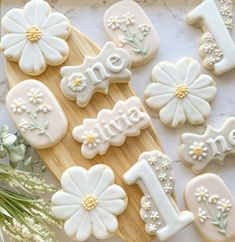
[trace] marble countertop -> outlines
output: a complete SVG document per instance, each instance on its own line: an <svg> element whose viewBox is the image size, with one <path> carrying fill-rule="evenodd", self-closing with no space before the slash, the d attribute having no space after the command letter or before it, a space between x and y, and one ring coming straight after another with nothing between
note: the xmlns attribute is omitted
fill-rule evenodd
<svg viewBox="0 0 235 242"><path fill-rule="evenodd" d="M186 13L200 2L199 0L137 0L146 11L156 28L160 37L160 50L155 59L146 65L132 70L133 74L132 85L138 96L143 99L143 93L145 88L150 82L150 74L152 69L156 63L167 60L174 61L186 56L195 58L201 62L198 52L199 42L202 30L186 25L185 18ZM111 0L48 0L54 9L62 12L69 18L73 25L101 46L108 40L103 27L103 15L106 9L115 1ZM178 158L178 150L181 134L185 132L201 132L205 130L206 125L195 127L188 125L175 130L165 127L154 114L151 110L148 110L159 136L165 152L168 155L174 160L174 171L176 179L176 187L177 202L181 210L185 209L183 198L183 190L188 181L194 176L190 170L182 165ZM215 77L218 89L216 98L212 105L212 112L207 123L215 127L219 127L225 120L229 116L235 115L235 82L234 78L235 74L234 70L218 78ZM212 172L221 176L224 180L235 196L235 192L234 175L235 171L232 158L228 158L223 166L212 164L208 166L205 172ZM9 124L13 132L15 129L6 111L4 103L4 96L7 92L7 87L2 60L0 60L0 126L5 123ZM198 234L194 226L195 225L191 225L177 234L167 242L179 242L184 241L187 237L187 242L199 242L203 241ZM2 14L4 14L9 8L23 6L26 0L2 0ZM64 241L69 242L61 230L58 234L59 241ZM48 180L56 182L51 174L48 170L45 175ZM121 241L116 237L106 240L110 242ZM235 31L232 32L233 37L235 40ZM94 239L90 239L89 242L97 241Z"/></svg>

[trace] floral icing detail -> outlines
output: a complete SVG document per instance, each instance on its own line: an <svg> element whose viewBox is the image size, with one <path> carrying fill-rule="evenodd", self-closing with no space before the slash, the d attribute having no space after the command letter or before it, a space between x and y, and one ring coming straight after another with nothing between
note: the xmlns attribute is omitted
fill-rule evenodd
<svg viewBox="0 0 235 242"><path fill-rule="evenodd" d="M83 144L87 146L92 149L93 148L97 147L98 144L99 146L100 140L98 133L95 132L91 130L92 131L84 131L84 134L82 138L83 140Z"/></svg>
<svg viewBox="0 0 235 242"><path fill-rule="evenodd" d="M200 161L207 157L208 148L205 144L204 142L199 142L201 143L195 142L190 146L189 155L192 156L193 160L197 160Z"/></svg>
<svg viewBox="0 0 235 242"><path fill-rule="evenodd" d="M0 48L3 50L5 56L11 60L19 62L19 65L22 71L31 75L38 75L45 71L47 65L57 66L64 62L67 58L69 53L69 48L67 43L65 40L69 37L70 29L70 24L67 18L63 15L55 12L52 14L50 5L46 1L40 0L32 0L25 4L24 9L12 9L2 18L2 27L6 30L6 35L1 40Z"/></svg>
<svg viewBox="0 0 235 242"><path fill-rule="evenodd" d="M79 73L73 73L68 79L68 86L72 91L76 92L80 92L84 90L87 86L87 81L85 77L84 79L84 76Z"/></svg>
<svg viewBox="0 0 235 242"><path fill-rule="evenodd" d="M148 86L145 91L145 99L148 106L153 109L159 112L160 119L164 124L174 128L182 125L187 122L194 125L202 124L208 117L211 111L210 105L209 103L214 99L216 92L215 82L213 80L210 76L201 74L201 68L198 62L190 58L183 58L176 63L176 64L168 62L162 62L156 65L152 72L152 77L153 83Z"/></svg>
<svg viewBox="0 0 235 242"><path fill-rule="evenodd" d="M51 111L53 111L52 110L51 106L45 103L41 104L43 100L43 94L40 89L37 89L31 88L27 94L27 101L26 101L21 98L15 99L11 105L10 106L12 110L14 113L18 113L20 115L22 114L26 114L28 118L27 121L24 117L19 124L19 128L21 132L26 133L24 132L37 131L38 136L39 135L46 135L51 142L52 140L48 132L49 120L46 118L45 114ZM44 113L42 114L44 115L40 115L40 112Z"/></svg>
<svg viewBox="0 0 235 242"><path fill-rule="evenodd" d="M151 29L151 26L147 24L143 24L136 27L135 22L135 15L129 12L128 12L122 16L111 16L107 21L107 26L114 31L121 31L119 32L123 34L119 36L119 41L118 43L119 47L123 47L126 45L130 46L135 53L144 57L146 57L148 49L147 48L144 44L144 40L148 35Z"/></svg>
<svg viewBox="0 0 235 242"><path fill-rule="evenodd" d="M61 181L62 190L54 194L52 198L52 211L53 215L65 221L64 228L65 233L70 237L80 241L85 241L92 235L98 239L105 239L117 231L118 227L118 221L116 217L125 210L127 203L127 197L125 191L119 186L114 183L114 173L110 168L104 165L96 165L87 170L81 167L73 167L66 170L62 176Z"/></svg>
<svg viewBox="0 0 235 242"><path fill-rule="evenodd" d="M209 190L204 187L199 187L198 189L197 187L195 194L197 198L197 200L203 207L204 208L200 207L198 209L198 214L197 216L200 223L203 224L210 221L211 225L215 227L217 232L221 234L226 238L227 236L227 230L228 218L227 220L230 211L232 207L232 205L230 201L224 198L220 198L220 196L218 195L211 195L209 194Z"/></svg>
<svg viewBox="0 0 235 242"><path fill-rule="evenodd" d="M147 160L150 165L151 168L157 176L161 184L163 189L167 195L167 196L171 196L174 190L174 184L175 182L173 178L172 169L172 163L167 156L163 155L159 152L158 154L151 155ZM163 227L164 226L164 222L152 199L150 195L146 195L142 197L141 202L141 206L140 213L141 217L146 224L146 231L150 234L156 234L156 231Z"/></svg>
<svg viewBox="0 0 235 242"><path fill-rule="evenodd" d="M213 69L215 64L221 61L223 57L223 54L216 41L214 37L210 32L207 32L203 34L200 48L200 53L202 57L204 60L205 67L208 69ZM231 1L223 1L215 0L217 3L219 11L226 27L230 32L233 28L234 22L232 14L232 6Z"/></svg>

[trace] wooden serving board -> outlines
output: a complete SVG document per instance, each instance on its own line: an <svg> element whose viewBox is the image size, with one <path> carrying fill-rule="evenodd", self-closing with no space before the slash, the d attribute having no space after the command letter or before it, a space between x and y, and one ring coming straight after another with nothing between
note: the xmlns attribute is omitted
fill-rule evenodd
<svg viewBox="0 0 235 242"><path fill-rule="evenodd" d="M95 94L87 107L83 109L78 107L75 102L70 101L64 97L60 89L60 79L61 81L60 70L61 66L57 67L48 67L45 73L37 77L32 77L25 74L20 70L17 63L10 62L6 60L6 69L10 88L23 80L30 79L36 79L41 81L48 86L54 94L61 105L69 121L69 128L67 133L63 140L58 144L51 148L42 150L38 150L38 153L57 178L59 179L64 171L69 167L76 165L87 168L99 163L105 164L111 167L114 171L116 175L116 182L126 190L129 200L128 206L125 212L119 216L119 227L118 236L126 242L148 242L153 240L154 238L146 233L144 225L139 216L141 193L138 186L127 186L122 179L123 174L136 162L139 155L143 152L161 148L159 140L155 131L153 125L141 132L140 136L136 137L128 137L122 146L118 147L111 146L106 154L102 156L96 156L93 160L88 160L83 157L80 152L81 144L77 143L72 137L72 131L75 126L82 124L83 119L88 118L96 118L98 112L104 108L111 109L117 101L127 99L135 94L131 87L127 84L116 84L110 85L109 95L99 94ZM68 59L63 65L80 65L83 61L85 55L94 56L98 54L100 50L98 46L77 30L73 28L68 43L70 47L70 55Z"/></svg>

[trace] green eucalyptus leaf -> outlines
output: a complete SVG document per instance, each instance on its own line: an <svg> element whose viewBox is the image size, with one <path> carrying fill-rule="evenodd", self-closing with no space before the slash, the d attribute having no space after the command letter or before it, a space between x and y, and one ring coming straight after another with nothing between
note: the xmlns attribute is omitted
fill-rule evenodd
<svg viewBox="0 0 235 242"><path fill-rule="evenodd" d="M17 139L18 138L14 135L12 134L6 134L2 136L2 141L3 145L8 146L12 146L15 142Z"/></svg>
<svg viewBox="0 0 235 242"><path fill-rule="evenodd" d="M8 134L9 130L9 127L7 125L3 125L3 126L0 132L0 136L4 136L4 135Z"/></svg>
<svg viewBox="0 0 235 242"><path fill-rule="evenodd" d="M3 145L0 145L0 159L3 159L7 154L7 152Z"/></svg>
<svg viewBox="0 0 235 242"><path fill-rule="evenodd" d="M14 163L20 161L24 159L26 150L26 146L24 144L20 144L20 145L12 147L9 148L9 153L10 161Z"/></svg>
<svg viewBox="0 0 235 242"><path fill-rule="evenodd" d="M25 159L23 163L25 167L30 165L32 162L32 157L27 158L26 161Z"/></svg>

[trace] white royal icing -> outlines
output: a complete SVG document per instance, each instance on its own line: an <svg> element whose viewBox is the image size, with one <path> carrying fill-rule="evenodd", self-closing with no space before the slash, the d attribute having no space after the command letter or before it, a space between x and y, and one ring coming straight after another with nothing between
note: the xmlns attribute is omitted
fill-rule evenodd
<svg viewBox="0 0 235 242"><path fill-rule="evenodd" d="M136 183L139 185L144 195L141 200L141 208L140 213L141 217L145 223L145 228L147 233L156 235L159 240L163 241L168 239L174 235L177 232L194 221L194 215L190 212L180 212L177 206L171 196L174 190L174 180L172 172L172 162L169 157L156 150L151 152L146 152L141 154L136 164L129 169L123 176L125 182L130 185Z"/></svg>
<svg viewBox="0 0 235 242"><path fill-rule="evenodd" d="M131 60L129 55L127 51L116 47L112 42L107 42L98 56L94 57L86 56L83 64L79 66L66 66L61 69L61 74L63 78L61 82L61 89L63 93L68 99L76 101L80 107L85 107L89 102L93 95L97 92L101 92L107 94L108 92L109 85L113 83L124 83L128 82L131 78L131 73L129 68L131 64Z"/></svg>
<svg viewBox="0 0 235 242"><path fill-rule="evenodd" d="M218 76L234 68L235 66L235 45L231 37L230 32L233 26L232 0L205 0L189 13L187 17L189 23L193 24L196 23L202 23L203 31L209 31L205 33L202 38L202 43L200 48L200 52L204 60L204 66L208 69L213 69Z"/></svg>
<svg viewBox="0 0 235 242"><path fill-rule="evenodd" d="M192 167L193 172L200 173L207 165L213 161L223 164L226 156L235 154L235 118L232 117L228 119L220 129L215 129L210 126L208 126L204 134L200 135L187 133L183 134L181 139L182 143L179 149L179 152L183 162Z"/></svg>
<svg viewBox="0 0 235 242"><path fill-rule="evenodd" d="M83 125L78 126L73 129L73 138L82 144L81 150L84 157L90 159L94 157L98 154L102 155L105 154L110 145L118 146L123 144L127 136L137 136L140 134L140 130L147 128L150 124L150 117L145 113L141 111L142 104L139 98L135 97L132 97L125 101L121 101L117 102L112 110L107 110L105 109L100 111L96 119L86 119L83 121Z"/></svg>
<svg viewBox="0 0 235 242"><path fill-rule="evenodd" d="M108 167L104 165L96 165L87 170L78 166L67 169L62 175L61 182L62 189L54 194L52 198L52 211L53 215L65 221L64 228L65 233L70 237L79 241L85 241L92 235L98 239L105 239L111 236L118 228L118 224L117 215L119 215L125 210L127 203L127 197L125 191L119 186L114 183L115 177L113 171Z"/></svg>
<svg viewBox="0 0 235 242"><path fill-rule="evenodd" d="M21 82L12 88L9 92L6 99L6 105L8 109L13 120L20 131L22 135L32 147L40 149L47 148L52 146L59 142L64 136L67 130L68 124L67 119L64 113L59 104L54 96L46 86L40 82L35 80L27 80Z"/></svg>
<svg viewBox="0 0 235 242"><path fill-rule="evenodd" d="M148 86L145 91L145 99L148 106L153 109L159 112L160 119L164 124L174 128L182 125L187 122L194 125L202 124L208 117L211 111L210 105L209 103L214 99L216 92L216 86L211 76L201 74L201 68L198 62L190 58L183 58L176 63L176 64L168 62L162 62L156 65L152 72L152 77L153 83Z"/></svg>
<svg viewBox="0 0 235 242"><path fill-rule="evenodd" d="M65 40L69 37L70 29L70 24L67 18L63 15L57 12L51 12L51 8L47 2L42 0L31 0L25 5L23 9L12 9L2 18L2 26L5 30L7 34L2 37L0 47L6 57L10 60L19 62L19 65L22 71L31 75L38 75L45 71L47 64L49 65L56 66L62 64L67 59L69 52L69 47Z"/></svg>

